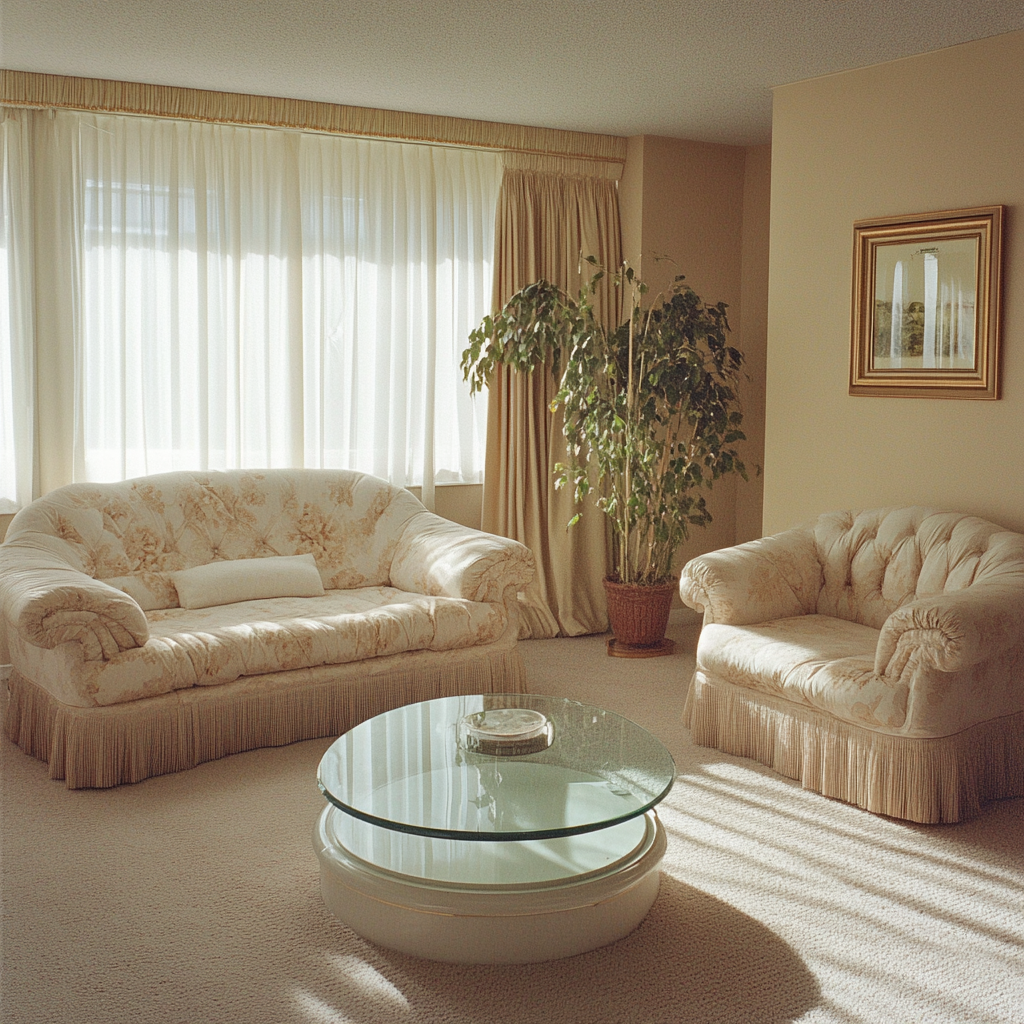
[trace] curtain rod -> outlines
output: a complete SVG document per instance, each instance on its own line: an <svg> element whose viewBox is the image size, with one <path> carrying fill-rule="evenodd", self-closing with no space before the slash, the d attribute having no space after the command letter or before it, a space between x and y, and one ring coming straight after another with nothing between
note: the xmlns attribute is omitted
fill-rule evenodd
<svg viewBox="0 0 1024 1024"><path fill-rule="evenodd" d="M41 109L54 108L143 115L361 137L500 150L536 156L624 164L627 140L623 137L353 106L313 101L44 74L0 69L0 105Z"/></svg>

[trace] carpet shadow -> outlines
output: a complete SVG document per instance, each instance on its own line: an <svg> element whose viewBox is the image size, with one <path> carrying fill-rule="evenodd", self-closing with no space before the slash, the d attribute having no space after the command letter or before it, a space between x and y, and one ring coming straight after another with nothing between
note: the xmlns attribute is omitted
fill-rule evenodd
<svg viewBox="0 0 1024 1024"><path fill-rule="evenodd" d="M792 948L763 924L716 898L663 873L659 895L648 917L634 933L611 945L573 958L531 965L450 965L374 949L366 960L403 1002L402 1010L333 1004L346 1021L368 1024L387 1022L467 1022L497 1024L640 1022L644 1024L782 1024L796 1020L821 1001L818 981Z"/></svg>

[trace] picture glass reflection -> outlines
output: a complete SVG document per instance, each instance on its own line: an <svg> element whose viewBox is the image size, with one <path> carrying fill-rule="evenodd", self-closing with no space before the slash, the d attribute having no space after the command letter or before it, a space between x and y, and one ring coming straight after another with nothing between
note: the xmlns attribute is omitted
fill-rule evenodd
<svg viewBox="0 0 1024 1024"><path fill-rule="evenodd" d="M872 369L881 370L949 369L956 370L975 369L977 362L977 276L979 261L979 236L923 240L912 242L879 243L874 246L874 309Z"/></svg>

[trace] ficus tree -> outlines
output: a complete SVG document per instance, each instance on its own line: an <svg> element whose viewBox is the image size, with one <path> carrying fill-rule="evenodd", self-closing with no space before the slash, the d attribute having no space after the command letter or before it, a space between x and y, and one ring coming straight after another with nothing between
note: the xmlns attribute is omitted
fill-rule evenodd
<svg viewBox="0 0 1024 1024"><path fill-rule="evenodd" d="M498 364L527 374L549 364L559 387L551 409L561 408L569 460L556 466L555 486L572 486L577 510L569 525L576 522L587 494L612 521L614 544L613 580L624 584L653 585L670 580L673 555L693 526L705 527L712 520L703 495L721 475L737 472L746 480L746 469L733 445L744 439L737 390L743 354L729 343L726 303L706 304L680 277L651 303L646 300L650 289L625 262L613 274L614 285L622 290L626 320L614 329L605 329L595 312L595 292L606 271L590 256L591 278L575 298L545 280L532 283L512 296L499 313L483 318L462 356L462 370L474 393L486 387Z"/></svg>

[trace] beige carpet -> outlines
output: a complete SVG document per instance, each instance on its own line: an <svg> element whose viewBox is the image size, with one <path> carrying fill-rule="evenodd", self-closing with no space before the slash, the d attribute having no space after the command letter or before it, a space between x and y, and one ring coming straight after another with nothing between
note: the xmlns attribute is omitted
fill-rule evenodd
<svg viewBox="0 0 1024 1024"><path fill-rule="evenodd" d="M46 777L46 769L2 739L2 959L0 1020L14 1024L285 1022L303 1024L698 1022L883 1022L893 1024L1024 1022L1024 799L990 806L979 820L956 826L913 826L880 818L819 797L753 763L692 746L679 718L697 632L690 621L671 628L680 645L674 657L635 662L606 657L602 638L531 641L522 646L534 692L572 696L625 713L658 734L675 754L681 777L660 812L670 835L659 898L641 928L615 945L572 959L524 967L462 967L426 962L370 947L329 915L321 904L310 830L322 803L313 775L328 739L235 756L187 772L113 790L69 792Z"/></svg>

